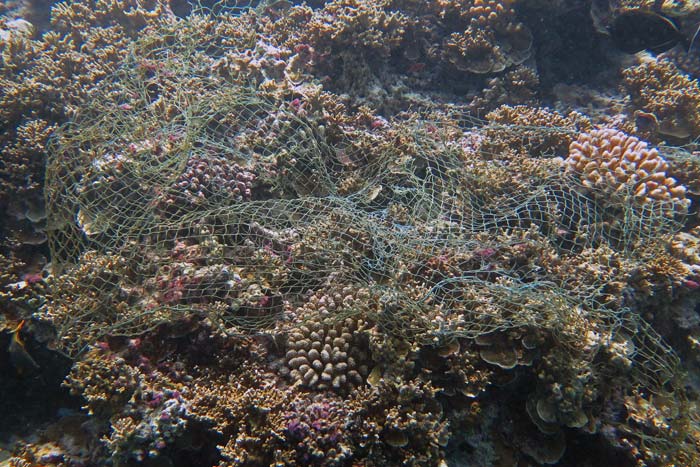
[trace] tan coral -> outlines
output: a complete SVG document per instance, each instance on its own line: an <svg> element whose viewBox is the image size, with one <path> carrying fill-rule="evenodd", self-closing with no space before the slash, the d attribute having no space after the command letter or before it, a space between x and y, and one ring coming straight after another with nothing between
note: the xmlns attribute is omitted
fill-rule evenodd
<svg viewBox="0 0 700 467"><path fill-rule="evenodd" d="M536 104L538 99L538 90L540 83L537 71L530 67L523 65L519 65L502 76L498 76L489 80L486 87L473 99L469 106L471 111L477 115L481 115L486 112L498 106L507 104L512 105Z"/></svg>
<svg viewBox="0 0 700 467"><path fill-rule="evenodd" d="M615 202L622 202L630 198L641 204L659 202L680 212L686 212L691 202L686 197L686 188L678 184L676 180L666 175L669 165L655 148L648 148L646 143L615 129L601 129L581 134L577 140L571 143L568 157L565 162L569 171L575 173L581 178L583 186Z"/></svg>
<svg viewBox="0 0 700 467"><path fill-rule="evenodd" d="M697 273L700 273L700 227L697 226L687 232L679 232L670 240L670 252L676 257L680 259Z"/></svg>
<svg viewBox="0 0 700 467"><path fill-rule="evenodd" d="M342 319L339 315L363 304L369 294L364 290L354 291L347 289L334 294L317 294L303 307L295 313L303 319L301 324L290 331L285 359L292 380L308 388L319 390L331 389L344 393L353 387L362 385L369 372L367 365L368 356L366 350L368 337L366 333L368 326L362 318L353 316Z"/></svg>
<svg viewBox="0 0 700 467"><path fill-rule="evenodd" d="M486 130L487 139L484 144L484 150L494 153L512 149L521 154L537 157L549 155L564 156L578 131L587 131L592 127L589 119L580 113L572 112L566 115L543 107L533 107L522 105L502 105L485 116L491 124Z"/></svg>
<svg viewBox="0 0 700 467"><path fill-rule="evenodd" d="M523 62L531 55L532 35L525 25L519 22L511 0L473 0L466 5L462 2L451 0L435 1L433 7L438 15L448 24L453 24L456 31L449 35L443 43L445 60L459 70L482 74L499 72L509 67Z"/></svg>
<svg viewBox="0 0 700 467"><path fill-rule="evenodd" d="M661 135L682 139L694 138L700 134L700 87L697 80L692 79L681 71L671 62L662 60L646 62L623 71L623 85L630 95L633 110L640 110L654 115L658 122L658 130Z"/></svg>
<svg viewBox="0 0 700 467"><path fill-rule="evenodd" d="M360 426L353 436L358 445L358 451L364 454L371 465L401 465L410 466L433 465L444 465L444 453L441 447L445 446L449 438L448 422L444 419L442 406L436 398L437 390L431 384L415 379L395 385L382 384L378 386L362 388L355 392L347 404L353 408Z"/></svg>
<svg viewBox="0 0 700 467"><path fill-rule="evenodd" d="M142 377L140 371L129 365L123 358L99 349L93 349L74 365L64 384L69 387L72 394L82 396L86 401L86 407L90 414L100 417L109 416L113 413L119 411L135 393L139 387Z"/></svg>

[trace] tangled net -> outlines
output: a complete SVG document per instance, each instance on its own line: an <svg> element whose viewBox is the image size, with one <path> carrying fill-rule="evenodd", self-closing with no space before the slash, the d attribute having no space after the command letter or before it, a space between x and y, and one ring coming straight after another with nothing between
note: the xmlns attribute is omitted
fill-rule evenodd
<svg viewBox="0 0 700 467"><path fill-rule="evenodd" d="M566 348L578 346L581 328L571 328L576 321L608 340L620 332L638 337L632 358L641 361L639 380L658 388L671 378L677 362L672 353L640 318L626 308L611 305L602 292L606 284L551 277L546 270L513 261L509 267L493 267L489 259L500 250L522 244L522 235L531 235L563 257L603 246L631 259L639 247L662 240L681 226L662 202L632 203L633 192L621 202L607 203L551 159L542 158L543 169L523 173L523 167L478 155L465 142L495 131L515 138L533 132L563 132L567 129L490 124L455 111L453 122L431 121L429 117L393 121L381 132L332 129L241 76L213 72L226 54L239 46L192 38L201 18L193 14L185 24L162 25L165 30L136 42L120 73L98 85L91 103L56 138L47 170L49 237L58 291L46 310L58 328L62 348L73 356L104 335L138 335L163 323L194 315L206 316L227 332L257 332L274 327L318 289L347 287L369 289L378 305L368 310L345 309L338 319L359 313L389 333L421 344L457 337L473 338L520 327L546 329ZM400 144L386 140L391 131L402 136ZM493 184L500 176L517 183ZM73 281L74 294L64 292Z"/></svg>

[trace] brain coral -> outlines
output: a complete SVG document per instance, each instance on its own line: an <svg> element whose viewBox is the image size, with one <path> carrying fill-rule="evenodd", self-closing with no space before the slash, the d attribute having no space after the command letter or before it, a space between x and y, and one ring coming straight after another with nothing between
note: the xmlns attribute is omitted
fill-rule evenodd
<svg viewBox="0 0 700 467"><path fill-rule="evenodd" d="M651 201L670 203L674 210L685 212L691 202L686 197L686 189L673 178L665 176L669 166L665 159L661 157L656 149L647 147L647 143L615 129L600 129L581 134L578 139L570 144L568 157L566 161L567 169L579 175L584 186L609 197L614 202L624 201L630 194L638 203L647 203Z"/></svg>

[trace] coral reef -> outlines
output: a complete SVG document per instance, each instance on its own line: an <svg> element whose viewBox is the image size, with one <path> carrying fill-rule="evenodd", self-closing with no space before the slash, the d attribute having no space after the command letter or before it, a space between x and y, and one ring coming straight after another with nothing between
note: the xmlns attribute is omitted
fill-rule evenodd
<svg viewBox="0 0 700 467"><path fill-rule="evenodd" d="M0 144L0 210L3 214L0 250L0 362L6 418L28 427L6 451L13 465L410 466L481 465L698 465L700 429L697 422L700 264L697 201L698 84L675 57L626 56L600 51L607 40L594 31L589 2L485 0L416 0L201 3L118 0L71 0L54 5L50 25L0 18ZM43 387L51 391L51 413L37 415L30 402ZM611 4L612 14L652 2ZM562 49L572 53L553 71ZM600 63L572 79L593 58ZM562 48L547 46L554 33Z"/></svg>

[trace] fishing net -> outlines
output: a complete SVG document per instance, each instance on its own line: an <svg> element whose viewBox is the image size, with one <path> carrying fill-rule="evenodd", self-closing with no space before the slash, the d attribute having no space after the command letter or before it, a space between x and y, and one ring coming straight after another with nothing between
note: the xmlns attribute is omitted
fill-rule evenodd
<svg viewBox="0 0 700 467"><path fill-rule="evenodd" d="M423 344L456 337L472 338L516 328L538 328L551 333L563 348L579 348L582 329L612 340L619 331L637 338L631 358L641 360L640 378L658 388L671 378L677 362L669 348L631 310L611 304L604 291L607 282L554 274L549 266L516 259L496 264L492 259L501 252L537 247L565 259L605 247L631 262L640 248L662 241L680 228L680 220L659 202L612 202L587 188L546 154L532 154L537 163L502 158L475 143L494 134L515 140L574 130L488 123L454 107L451 119L438 119L428 110L416 118L396 119L379 129L363 130L328 124L267 90L268 80L253 80L248 73L217 72L231 53L245 54L246 44L200 33L207 15L195 14L138 39L118 73L98 85L87 104L55 138L47 170L48 234L54 269L54 288L45 310L58 329L60 346L73 356L102 336L134 336L162 324L195 315L207 317L228 333L245 333L267 331L294 312L313 292L346 287L370 290L378 306L360 311L387 333ZM239 11L216 13L235 16Z"/></svg>

